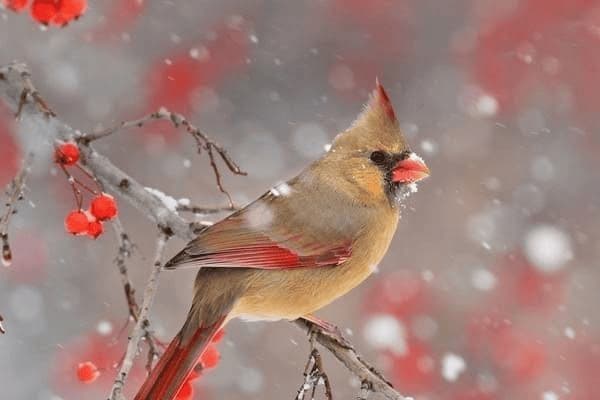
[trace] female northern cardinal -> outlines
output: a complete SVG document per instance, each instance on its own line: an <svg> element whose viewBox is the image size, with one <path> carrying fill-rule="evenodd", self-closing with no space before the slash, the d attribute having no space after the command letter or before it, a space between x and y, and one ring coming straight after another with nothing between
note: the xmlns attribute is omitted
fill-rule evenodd
<svg viewBox="0 0 600 400"><path fill-rule="evenodd" d="M203 231L167 264L164 268L200 267L195 283L193 302L185 323L137 394L135 400L169 400L174 398L215 333L230 320L237 317L255 320L271 320L304 318L331 327L311 314L355 287L371 274L386 252L396 228L399 217L399 203L410 191L409 185L428 176L429 170L422 160L411 152L401 132L390 101L382 86L378 83L364 111L349 129L336 136L329 151L293 179L274 188L249 205Z"/></svg>

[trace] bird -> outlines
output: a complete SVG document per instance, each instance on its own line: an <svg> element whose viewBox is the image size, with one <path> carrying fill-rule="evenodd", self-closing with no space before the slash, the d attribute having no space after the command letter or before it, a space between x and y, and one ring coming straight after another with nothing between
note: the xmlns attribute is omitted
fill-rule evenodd
<svg viewBox="0 0 600 400"><path fill-rule="evenodd" d="M431 174L423 160L411 150L401 129L388 94L378 80L363 110L349 128L336 135L328 151L293 178L275 186L251 203L203 230L165 265L165 269L199 268L194 285L193 301L185 322L138 391L135 400L170 400L175 397L213 337L226 323L235 318L266 321L306 319L328 330L335 326L316 317L314 313L354 288L372 274L386 253L396 230L404 199L416 189L415 184Z"/></svg>

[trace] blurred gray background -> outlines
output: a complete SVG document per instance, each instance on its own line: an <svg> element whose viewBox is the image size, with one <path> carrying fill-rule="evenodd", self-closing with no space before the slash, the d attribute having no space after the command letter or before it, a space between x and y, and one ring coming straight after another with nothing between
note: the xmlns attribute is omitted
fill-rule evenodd
<svg viewBox="0 0 600 400"><path fill-rule="evenodd" d="M162 1L102 0L91 2L85 16L64 28L41 28L27 15L0 9L0 64L18 60L29 63L37 87L62 120L83 131L99 130L164 106L184 114L226 148L249 176L233 176L221 165L225 184L237 204L245 204L318 157L337 132L346 128L360 111L377 77L387 88L408 140L433 171L408 201L395 240L376 274L359 288L318 314L343 328L362 354L385 372L401 392L421 400L600 399L595 372L600 368L599 295L600 118L597 109L600 99L600 1L544 0L361 1L357 0L285 1ZM105 399L127 339L127 309L114 260L118 247L111 228L96 241L67 235L63 227L64 216L75 206L67 182L52 165L52 154L47 154L47 169L31 177L26 200L11 225L14 265L0 270L0 310L9 333L0 337L0 398L44 400ZM196 399L292 399L300 385L309 345L304 334L288 323L233 323L228 326L219 366L198 380ZM202 205L224 205L227 201L217 189L206 157L196 155L191 138L160 123L114 135L96 146L143 184ZM188 309L194 270L163 273L151 318L157 333L166 342L178 330ZM120 200L120 216L137 247L128 267L140 294L150 268L155 237L153 224ZM9 182L27 142L27 132L18 128L6 110L0 109L0 185ZM336 398L354 398L360 384L328 354L325 358ZM103 368L101 378L89 386L76 381L74 367L90 359ZM144 380L141 366L128 382L128 394ZM168 243L168 257L184 244L176 238Z"/></svg>

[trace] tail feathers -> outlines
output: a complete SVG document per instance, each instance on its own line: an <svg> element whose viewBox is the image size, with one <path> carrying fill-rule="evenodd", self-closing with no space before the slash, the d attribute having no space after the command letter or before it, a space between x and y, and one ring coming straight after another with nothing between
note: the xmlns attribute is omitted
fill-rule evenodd
<svg viewBox="0 0 600 400"><path fill-rule="evenodd" d="M215 334L223 324L225 320L225 315L215 323L207 327L201 326L192 332L188 332L189 320L168 346L165 352L140 389L133 400L170 400L174 399L206 348Z"/></svg>

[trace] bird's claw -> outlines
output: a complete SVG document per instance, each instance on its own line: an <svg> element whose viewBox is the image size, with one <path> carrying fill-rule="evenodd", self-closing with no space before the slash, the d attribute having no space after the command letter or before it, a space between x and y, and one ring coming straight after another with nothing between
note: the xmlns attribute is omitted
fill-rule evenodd
<svg viewBox="0 0 600 400"><path fill-rule="evenodd" d="M312 315L301 317L303 319L311 324L309 330L309 336L315 332L315 326L321 328L321 333L336 341L338 344L350 350L352 347L351 343L344 337L340 329L335 325L329 322Z"/></svg>

